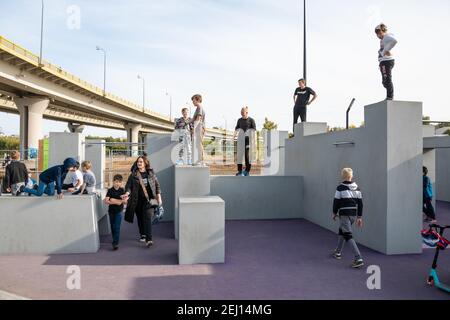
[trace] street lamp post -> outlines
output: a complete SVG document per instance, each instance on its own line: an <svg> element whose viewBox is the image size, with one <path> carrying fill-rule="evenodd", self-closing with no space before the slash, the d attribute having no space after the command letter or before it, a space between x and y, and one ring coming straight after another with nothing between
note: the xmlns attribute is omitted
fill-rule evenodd
<svg viewBox="0 0 450 320"><path fill-rule="evenodd" d="M166 96L169 96L169 110L170 114L169 115L170 121L172 121L172 95L167 92L166 91Z"/></svg>
<svg viewBox="0 0 450 320"><path fill-rule="evenodd" d="M306 45L307 41L306 28L306 0L303 0L303 24L304 29L303 40L303 77L306 82L307 79L307 54Z"/></svg>
<svg viewBox="0 0 450 320"><path fill-rule="evenodd" d="M98 46L96 48L97 51L102 51L104 55L104 80L103 91L103 95L106 96L106 60L107 62L106 57L106 50Z"/></svg>
<svg viewBox="0 0 450 320"><path fill-rule="evenodd" d="M39 66L40 66L44 65L42 64L43 46L43 35L44 17L44 0L42 0L41 3L41 29L40 46L40 51L39 62Z"/></svg>
<svg viewBox="0 0 450 320"><path fill-rule="evenodd" d="M145 78L144 78L139 75L138 74L137 78L142 80L143 82L143 112L145 112Z"/></svg>

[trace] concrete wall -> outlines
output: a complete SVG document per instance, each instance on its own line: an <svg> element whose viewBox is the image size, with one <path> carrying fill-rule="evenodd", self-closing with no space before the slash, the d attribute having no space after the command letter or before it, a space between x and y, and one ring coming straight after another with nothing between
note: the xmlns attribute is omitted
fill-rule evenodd
<svg viewBox="0 0 450 320"><path fill-rule="evenodd" d="M302 177L272 176L257 176L245 177L223 176L211 176L211 196L220 196L225 202L225 209L226 219L231 220L253 220L276 219L297 219L301 217L302 205Z"/></svg>
<svg viewBox="0 0 450 320"><path fill-rule="evenodd" d="M85 149L85 160L91 161L92 165L92 170L96 178L97 184L95 189L102 189L104 186L105 157L106 148L105 147L105 140L86 140Z"/></svg>
<svg viewBox="0 0 450 320"><path fill-rule="evenodd" d="M450 148L443 149L436 149L436 173L437 171L436 180L436 198L437 200L450 202Z"/></svg>
<svg viewBox="0 0 450 320"><path fill-rule="evenodd" d="M69 157L73 157L81 163L85 158L85 144L84 146L85 139L83 134L77 133L71 133L51 132L49 136L49 162L48 160L49 167L62 164L65 159Z"/></svg>
<svg viewBox="0 0 450 320"><path fill-rule="evenodd" d="M147 151L151 164L157 176L160 183L162 192L163 204L165 210L164 221L173 221L175 208L175 195L174 191L175 187L174 183L175 179L175 167L174 163L171 159L176 149L177 142L171 141L171 134L148 134L146 137Z"/></svg>
<svg viewBox="0 0 450 320"><path fill-rule="evenodd" d="M429 151L433 150L435 157L435 169L435 173L432 178L434 190L435 196L437 200L450 202L450 136L436 136L432 137L424 137L424 149ZM432 165L429 160L427 165L431 166Z"/></svg>
<svg viewBox="0 0 450 320"><path fill-rule="evenodd" d="M6 196L0 197L0 255L47 254L93 253L98 251L100 243L99 238L98 217L96 199L96 195L87 195L85 196L67 196L61 200L57 200L53 197L32 197L24 196L20 197Z"/></svg>
<svg viewBox="0 0 450 320"><path fill-rule="evenodd" d="M332 204L336 186L340 183L340 172L343 167L353 167L355 174L355 179L363 191L365 228L354 232L357 241L373 249L386 254L421 253L421 240L419 232L422 226L422 133L421 119L422 115L422 104L414 102L384 101L379 103L365 107L365 127L346 131L306 136L297 134L295 138L286 141L286 174L303 176L303 206L304 218L333 231L337 231L339 225L331 220ZM297 133L308 132L308 123L298 125Z"/></svg>

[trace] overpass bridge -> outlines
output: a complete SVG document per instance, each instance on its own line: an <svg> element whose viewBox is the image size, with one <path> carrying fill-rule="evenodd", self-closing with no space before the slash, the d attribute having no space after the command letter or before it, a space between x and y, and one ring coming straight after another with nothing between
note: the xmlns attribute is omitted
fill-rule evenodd
<svg viewBox="0 0 450 320"><path fill-rule="evenodd" d="M1 36L0 37L0 111L16 114L20 114L20 130L21 150L37 149L39 140L42 136L42 126L43 118L47 119L67 122L69 129L73 132L81 132L85 125L114 129L126 130L128 143L138 143L140 135L148 133L169 133L173 131L174 125L170 118L164 115L157 113L105 91L83 80L55 65L45 60L40 61L39 57L26 49ZM226 133L222 130L207 129L206 135L210 137L223 137Z"/></svg>

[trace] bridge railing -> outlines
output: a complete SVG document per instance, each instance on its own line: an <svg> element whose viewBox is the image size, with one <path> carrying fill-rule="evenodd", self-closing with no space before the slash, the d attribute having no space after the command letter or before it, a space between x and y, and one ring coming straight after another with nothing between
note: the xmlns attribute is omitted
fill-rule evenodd
<svg viewBox="0 0 450 320"><path fill-rule="evenodd" d="M146 113L163 120L170 121L169 117L166 116L142 107L135 103L131 102L111 93L104 92L104 90L82 79L43 59L40 66L39 63L39 57L33 53L9 40L1 36L0 37L0 49L5 48L9 53L33 64L37 67L40 67L44 70L51 73L84 89L92 92L100 96L103 96L108 99L132 109Z"/></svg>

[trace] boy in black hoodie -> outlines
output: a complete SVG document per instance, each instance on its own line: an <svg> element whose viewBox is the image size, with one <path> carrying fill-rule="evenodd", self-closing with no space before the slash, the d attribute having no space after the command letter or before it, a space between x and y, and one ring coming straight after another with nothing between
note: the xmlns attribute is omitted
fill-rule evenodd
<svg viewBox="0 0 450 320"><path fill-rule="evenodd" d="M342 176L343 182L337 188L334 199L333 206L333 221L338 217L340 222L338 245L332 256L338 260L342 259L342 251L346 242L350 244L354 255L353 268L359 268L365 265L364 264L361 254L355 241L353 238L352 225L356 222L358 227L363 227L362 214L363 208L362 195L360 190L355 182L352 182L353 178L353 170L350 168L344 168L342 171Z"/></svg>
<svg viewBox="0 0 450 320"><path fill-rule="evenodd" d="M50 196L53 196L55 193L55 187L57 192L57 199L63 199L62 188L62 184L68 172L76 170L77 160L72 158L68 158L64 160L63 165L60 165L49 168L41 173L39 176L39 184L37 190L26 188L21 187L21 192L25 192L37 196L41 196L45 193Z"/></svg>

